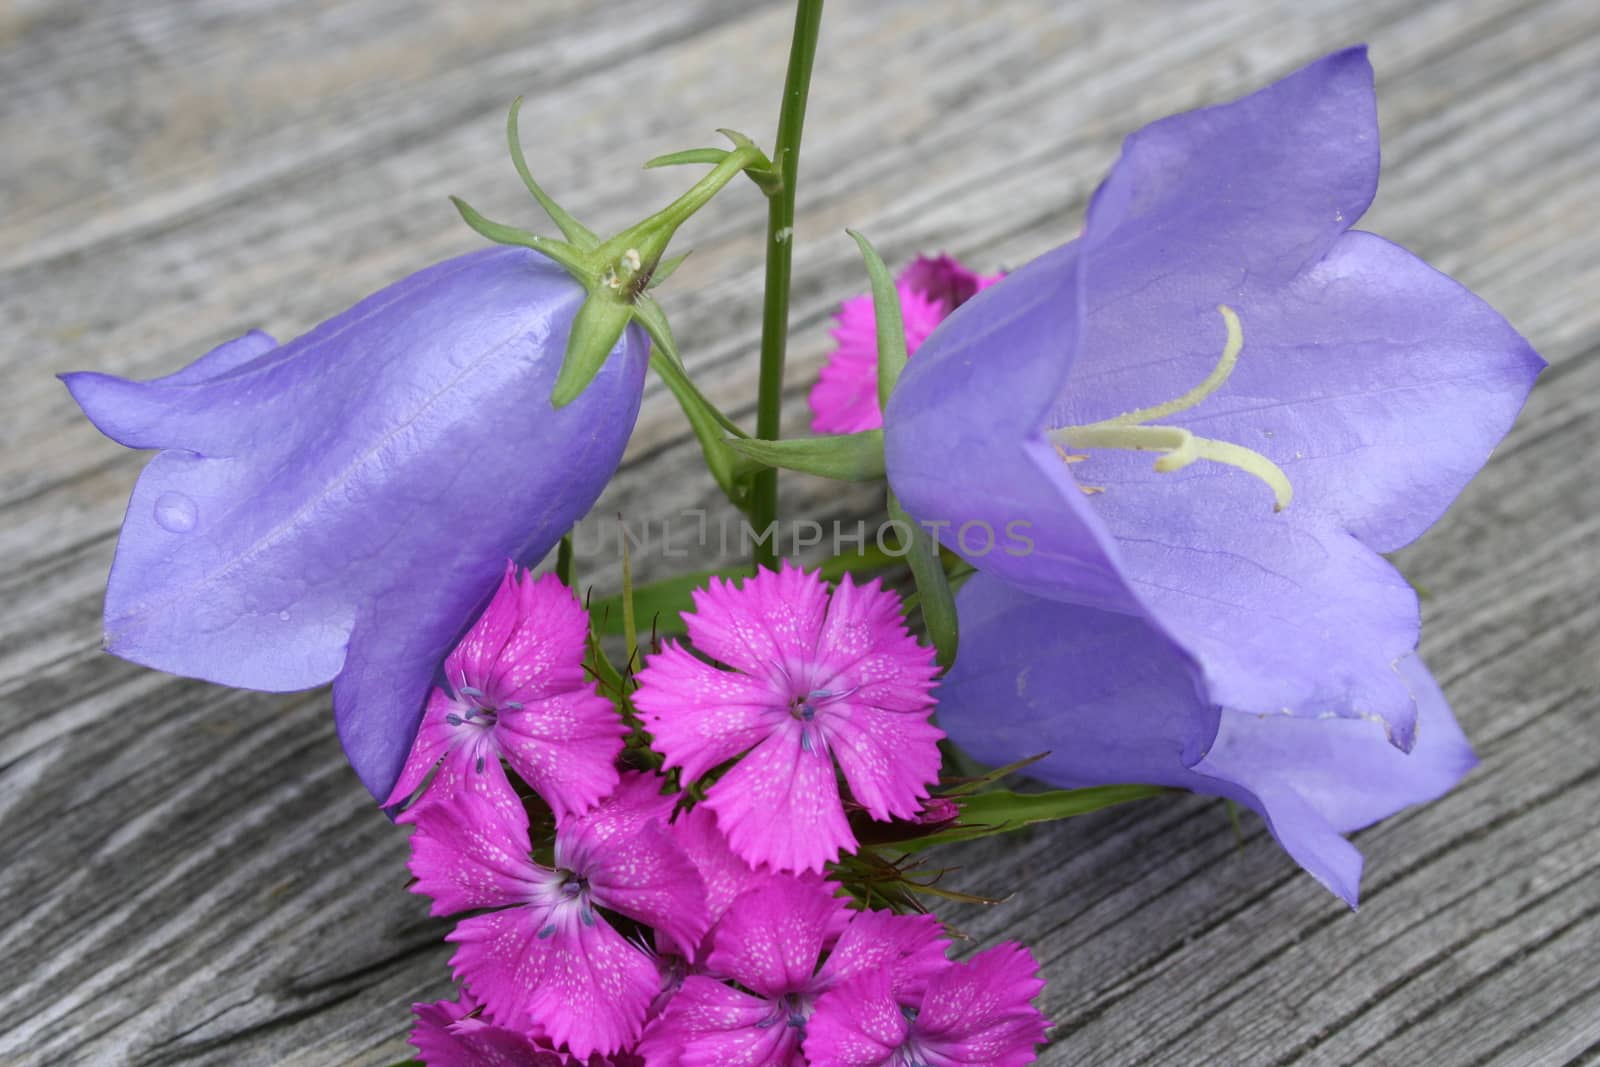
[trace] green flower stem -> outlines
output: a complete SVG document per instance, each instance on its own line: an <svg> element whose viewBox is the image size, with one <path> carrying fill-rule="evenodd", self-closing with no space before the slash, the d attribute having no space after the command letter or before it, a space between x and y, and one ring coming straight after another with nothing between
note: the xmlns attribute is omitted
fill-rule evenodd
<svg viewBox="0 0 1600 1067"><path fill-rule="evenodd" d="M788 326L794 217L800 143L824 0L798 0L795 24L773 157L783 184L770 198L757 412L757 438L775 441L779 436L785 354ZM759 472L753 481L751 514L757 533L766 531L777 518L778 470L770 469ZM776 536L755 545L755 565L776 566Z"/></svg>

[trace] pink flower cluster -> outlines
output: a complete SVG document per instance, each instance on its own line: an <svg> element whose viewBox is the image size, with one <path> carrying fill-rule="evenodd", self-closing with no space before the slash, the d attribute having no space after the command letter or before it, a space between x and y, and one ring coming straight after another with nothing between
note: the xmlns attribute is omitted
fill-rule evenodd
<svg viewBox="0 0 1600 1067"><path fill-rule="evenodd" d="M849 433L883 427L883 415L878 401L876 319L871 294L863 294L844 301L836 315L837 327L831 332L836 343L808 397L813 415L811 427L815 433ZM978 292L999 281L1004 274L984 276L971 271L953 257L942 255L935 257L919 256L896 278L908 353L912 354L940 322Z"/></svg>
<svg viewBox="0 0 1600 1067"><path fill-rule="evenodd" d="M856 846L849 817L917 822L939 769L931 655L906 630L895 594L845 579L832 592L820 578L792 567L697 591L686 645L670 644L649 657L632 693L616 696L638 712L660 757L626 745L629 730L617 702L586 678L589 618L570 591L553 577L534 579L512 567L492 602L446 662L446 683L434 693L393 803L412 802L398 820L411 826L413 890L431 897L435 916L464 914L450 935L459 1000L417 1006L412 1041L430 1067L484 1064L577 1065L1023 1064L1043 1037L1046 1021L1030 1002L1043 986L1027 950L1004 944L963 963L951 962L942 926L931 916L858 909L823 870ZM668 776L648 768L660 758L690 792L671 792Z"/></svg>

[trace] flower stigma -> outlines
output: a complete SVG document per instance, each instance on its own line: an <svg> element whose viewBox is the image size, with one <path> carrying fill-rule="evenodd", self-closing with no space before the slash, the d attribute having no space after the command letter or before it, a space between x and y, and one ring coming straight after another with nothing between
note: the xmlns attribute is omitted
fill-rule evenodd
<svg viewBox="0 0 1600 1067"><path fill-rule="evenodd" d="M1275 513L1286 509L1292 500L1293 488L1285 472L1267 457L1244 446L1199 436L1184 428L1149 424L1195 407L1222 386L1231 375L1243 347L1243 333L1238 314L1228 305L1217 305L1227 331L1225 346L1215 366L1201 383L1173 400L1080 426L1065 426L1048 431L1064 461L1075 462L1081 458L1064 452L1062 447L1164 452L1154 465L1157 472L1171 472L1183 469L1200 459L1232 466L1261 480L1273 491Z"/></svg>

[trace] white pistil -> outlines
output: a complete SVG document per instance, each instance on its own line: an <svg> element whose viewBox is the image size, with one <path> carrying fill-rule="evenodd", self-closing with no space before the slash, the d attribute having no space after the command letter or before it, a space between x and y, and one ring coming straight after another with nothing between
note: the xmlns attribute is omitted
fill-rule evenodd
<svg viewBox="0 0 1600 1067"><path fill-rule="evenodd" d="M1216 365L1201 383L1174 400L1081 426L1065 426L1048 433L1059 449L1064 446L1080 449L1119 449L1165 453L1153 466L1159 473L1180 470L1201 459L1232 466L1260 479L1274 492L1274 511L1281 511L1292 502L1292 486L1284 471L1264 455L1239 445L1202 437L1180 427L1147 424L1193 408L1219 389L1232 373L1243 347L1242 327L1237 313L1228 305L1218 305L1228 333L1224 349Z"/></svg>

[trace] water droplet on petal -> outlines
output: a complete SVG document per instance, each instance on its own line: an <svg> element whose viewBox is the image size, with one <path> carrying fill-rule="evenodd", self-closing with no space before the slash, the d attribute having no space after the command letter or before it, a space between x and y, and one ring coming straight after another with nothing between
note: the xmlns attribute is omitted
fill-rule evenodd
<svg viewBox="0 0 1600 1067"><path fill-rule="evenodd" d="M169 491L160 495L154 504L154 517L158 525L170 532L183 533L191 531L197 523L198 511L195 502L189 497L181 493Z"/></svg>

